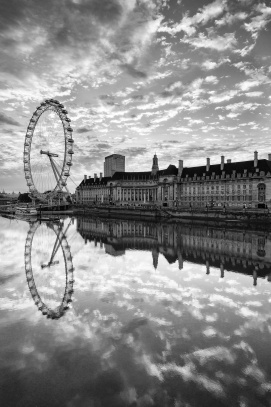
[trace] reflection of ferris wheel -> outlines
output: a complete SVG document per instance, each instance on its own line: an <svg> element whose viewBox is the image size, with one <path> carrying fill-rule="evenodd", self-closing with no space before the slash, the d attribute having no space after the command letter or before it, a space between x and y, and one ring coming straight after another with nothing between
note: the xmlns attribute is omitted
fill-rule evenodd
<svg viewBox="0 0 271 407"><path fill-rule="evenodd" d="M57 319L64 315L65 311L69 308L68 304L72 301L73 287L73 269L72 258L69 246L65 236L69 225L64 233L61 226L53 223L42 223L36 222L30 224L30 228L27 235L25 246L25 268L27 281L32 298L40 311L49 318ZM64 284L65 286L63 297L59 300L59 293ZM39 285L39 291L36 289Z"/></svg>
<svg viewBox="0 0 271 407"><path fill-rule="evenodd" d="M26 181L32 196L42 199L51 198L55 197L64 187L67 191L67 180L70 174L70 168L72 165L73 145L74 141L71 134L73 130L70 126L70 120L67 116L67 111L64 106L54 99L47 99L38 106L31 119L28 126L25 138L24 151L24 169Z"/></svg>

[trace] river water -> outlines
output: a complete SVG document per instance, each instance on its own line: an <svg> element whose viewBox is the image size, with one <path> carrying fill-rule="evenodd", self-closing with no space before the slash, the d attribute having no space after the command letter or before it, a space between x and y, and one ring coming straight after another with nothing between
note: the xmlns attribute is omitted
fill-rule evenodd
<svg viewBox="0 0 271 407"><path fill-rule="evenodd" d="M271 235L268 231L257 231L178 223L154 223L147 221L94 219L90 218L64 219L59 224L30 222L0 218L1 269L0 274L0 405L4 407L68 407L137 406L210 407L223 406L254 407L271 405Z"/></svg>

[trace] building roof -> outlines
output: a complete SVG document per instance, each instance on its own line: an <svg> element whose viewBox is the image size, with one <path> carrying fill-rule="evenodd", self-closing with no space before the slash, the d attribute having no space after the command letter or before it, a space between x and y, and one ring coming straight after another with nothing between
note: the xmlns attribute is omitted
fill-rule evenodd
<svg viewBox="0 0 271 407"><path fill-rule="evenodd" d="M172 165L170 165L166 168L167 169L161 170L157 172L158 176L171 175L177 175L178 173L178 168L174 165L170 164Z"/></svg>
<svg viewBox="0 0 271 407"><path fill-rule="evenodd" d="M113 156L118 157L124 157L125 159L125 156L120 154L112 154L110 155L105 157L105 159L112 157L115 157Z"/></svg>
<svg viewBox="0 0 271 407"><path fill-rule="evenodd" d="M179 171L175 165L169 165L167 168L159 171L158 170L155 176L154 176L151 171L139 172L115 172L112 177L102 177L102 180L98 176L96 179L92 178L83 179L79 186L99 186L106 185L108 182L113 181L123 180L123 181L127 180L131 180L131 181L135 180L142 181L152 180L160 176L164 176L177 175Z"/></svg>
<svg viewBox="0 0 271 407"><path fill-rule="evenodd" d="M112 180L152 180L154 177L152 173L152 171L146 171L142 172L115 172L112 177ZM178 171L177 167L174 165L169 165L166 169L158 171L157 172L155 176L156 177L162 176L165 175L177 175Z"/></svg>
<svg viewBox="0 0 271 407"><path fill-rule="evenodd" d="M257 167L260 176L262 171L266 174L271 172L271 161L264 159L259 159L256 168L254 165L254 160L227 163L224 163L224 169L221 171L221 164L210 165L209 171L207 171L206 166L188 167L184 167L182 172L181 179L192 178L196 175L196 177L210 176L215 175L221 176L222 172L226 175L231 175L234 170L236 174L243 174L246 169L247 174L251 173L254 174ZM79 186L102 186L102 185L106 186L109 181L130 180L146 181L163 176L178 175L178 168L174 165L170 165L165 169L157 171L156 175L154 176L151 171L131 172L115 172L112 177L102 177L102 180L98 176L95 181L94 178L89 178L81 182Z"/></svg>
<svg viewBox="0 0 271 407"><path fill-rule="evenodd" d="M106 186L108 181L112 180L111 179L111 177L102 177L100 180L100 177L97 177L96 180L92 177L92 178L83 179L79 185L80 186L102 186L102 185Z"/></svg>
<svg viewBox="0 0 271 407"><path fill-rule="evenodd" d="M224 168L225 169L221 170L221 164L210 165L209 171L206 170L206 166L190 167L188 168L184 166L181 177L183 179L187 177L192 178L195 174L197 177L201 177L205 175L210 176L214 173L216 175L222 175L222 170L225 175L232 174L235 170L236 174L240 173L244 173L246 169L248 174L251 173L255 173L255 169L258 168L259 172L265 171L265 175L269 171L271 174L271 161L264 159L259 159L258 162L257 167L254 167L254 160L245 161L228 163L224 163Z"/></svg>

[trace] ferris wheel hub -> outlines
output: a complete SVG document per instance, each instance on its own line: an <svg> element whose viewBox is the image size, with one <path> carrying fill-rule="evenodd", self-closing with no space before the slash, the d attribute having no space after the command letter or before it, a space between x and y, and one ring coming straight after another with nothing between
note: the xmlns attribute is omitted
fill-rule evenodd
<svg viewBox="0 0 271 407"><path fill-rule="evenodd" d="M58 157L58 154L52 153L48 151L40 150L40 154L44 154L49 156L47 157Z"/></svg>

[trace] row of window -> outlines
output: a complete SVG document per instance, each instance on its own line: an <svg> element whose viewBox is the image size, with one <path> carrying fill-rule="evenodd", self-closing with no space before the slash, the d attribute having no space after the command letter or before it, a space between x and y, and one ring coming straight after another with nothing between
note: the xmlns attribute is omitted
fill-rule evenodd
<svg viewBox="0 0 271 407"><path fill-rule="evenodd" d="M224 201L225 199L228 201L236 201L234 200L241 201L252 201L252 195L241 195L233 196L235 195L231 196L227 196L225 197L219 196L196 196L198 197L192 196L187 196L181 197L180 201L185 201L183 202L190 201Z"/></svg>
<svg viewBox="0 0 271 407"><path fill-rule="evenodd" d="M239 191L232 191L220 192L220 193L217 191L213 193L209 191L203 191L199 194L196 194L196 196L206 195L215 196L217 195L215 194L219 194L219 196L224 195L230 195L228 194L236 195L234 194L243 195L252 194L252 191L241 191L237 190ZM185 192L180 196L187 196L194 195L194 193L192 192Z"/></svg>
<svg viewBox="0 0 271 407"><path fill-rule="evenodd" d="M210 186L194 187L185 187L181 188L181 191L198 191L213 190L211 191L218 190L216 191L223 190L230 190L241 189L241 185L232 185L230 186L214 186L208 187ZM252 185L243 185L243 189L248 189L252 190Z"/></svg>

